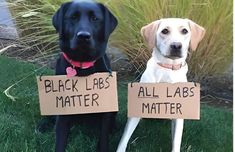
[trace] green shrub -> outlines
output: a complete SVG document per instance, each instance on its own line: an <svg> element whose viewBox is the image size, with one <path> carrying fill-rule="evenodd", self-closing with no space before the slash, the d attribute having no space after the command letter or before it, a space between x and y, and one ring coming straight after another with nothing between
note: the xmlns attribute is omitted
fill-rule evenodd
<svg viewBox="0 0 235 152"><path fill-rule="evenodd" d="M136 69L140 71L144 70L147 61L151 54L151 50L147 49L139 32L141 27L153 21L161 18L172 17L188 18L191 19L205 28L207 32L205 37L198 47L197 51L189 54L189 74L195 81L199 81L206 76L218 73L223 73L232 62L232 12L233 0L166 0L99 0L108 6L119 20L119 24L118 28L113 35L110 41L110 44L119 48L126 54L127 54ZM35 44L30 46L40 46L42 52L45 50L49 52L55 49L57 46L55 42L57 38L54 29L51 25L51 18L53 14L64 0L39 0L35 1L23 0L18 1L13 1L10 3L11 9L16 19L18 27L22 30L22 42L33 44Z"/></svg>
<svg viewBox="0 0 235 152"><path fill-rule="evenodd" d="M152 51L148 49L144 43L139 31L140 31L141 27L155 20L162 18L175 17L191 19L206 29L206 35L195 52L189 52L189 74L194 81L199 81L206 76L218 73L223 73L232 62L232 12L233 0L228 0L224 1L218 0L150 0L114 0L108 3L109 6L118 18L119 22L119 27L112 40L112 44L123 50L130 58L133 63L139 70L143 70L145 68L146 62L149 58Z"/></svg>

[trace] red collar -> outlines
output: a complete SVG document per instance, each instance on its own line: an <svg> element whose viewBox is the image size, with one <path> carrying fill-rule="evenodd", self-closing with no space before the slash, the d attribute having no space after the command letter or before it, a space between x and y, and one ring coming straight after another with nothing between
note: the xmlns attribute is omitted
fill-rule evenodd
<svg viewBox="0 0 235 152"><path fill-rule="evenodd" d="M164 68L165 68L173 70L177 70L181 69L181 67L185 66L182 64L175 64L177 65L173 64L169 64L161 63L157 63L158 65Z"/></svg>
<svg viewBox="0 0 235 152"><path fill-rule="evenodd" d="M71 59L63 52L64 53L62 53L64 58L74 67L72 68L77 67L83 69L87 69L94 66L95 61L87 62L82 62L74 61Z"/></svg>

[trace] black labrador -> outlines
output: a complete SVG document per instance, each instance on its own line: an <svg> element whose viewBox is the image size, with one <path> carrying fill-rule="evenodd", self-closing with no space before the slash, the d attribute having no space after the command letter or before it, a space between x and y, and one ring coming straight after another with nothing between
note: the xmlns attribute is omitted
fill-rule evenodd
<svg viewBox="0 0 235 152"><path fill-rule="evenodd" d="M78 1L69 2L62 4L58 11L57 11L53 17L53 24L56 30L59 34L59 43L62 53L60 57L57 61L56 70L56 75L67 75L66 70L68 67L72 67L72 70L76 70L77 76L87 76L96 72L110 72L110 62L106 54L106 49L109 37L116 27L118 23L117 20L106 7L102 4L96 2L90 1L83 0ZM109 112L107 113L94 114L78 115L61 115L57 116L56 121L56 152L64 152L66 148L67 140L70 129L73 124L81 119L89 117L100 121L100 129L101 129L97 151L101 152L105 152L109 151L108 138L113 126L116 116L116 112ZM79 63L78 65L75 63Z"/></svg>

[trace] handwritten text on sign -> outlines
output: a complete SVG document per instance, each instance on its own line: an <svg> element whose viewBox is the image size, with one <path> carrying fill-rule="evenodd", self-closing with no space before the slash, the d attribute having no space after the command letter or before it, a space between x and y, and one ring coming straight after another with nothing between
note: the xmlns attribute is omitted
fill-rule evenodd
<svg viewBox="0 0 235 152"><path fill-rule="evenodd" d="M39 96L41 115L58 115L75 114L94 113L105 112L118 111L117 86L116 76L116 72L113 72L111 77L108 73L98 73L85 77L76 77L68 78L65 76L42 76L41 78L37 77Z"/></svg>
<svg viewBox="0 0 235 152"><path fill-rule="evenodd" d="M171 118L194 119L200 119L200 84L196 84L188 82L189 83L176 83L172 84L168 83L136 83L128 84L128 117L156 118L166 118L173 119Z"/></svg>

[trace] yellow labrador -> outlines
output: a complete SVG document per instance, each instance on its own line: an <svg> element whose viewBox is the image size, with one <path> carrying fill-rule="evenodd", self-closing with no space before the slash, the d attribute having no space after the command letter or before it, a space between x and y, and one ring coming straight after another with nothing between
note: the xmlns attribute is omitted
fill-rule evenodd
<svg viewBox="0 0 235 152"><path fill-rule="evenodd" d="M187 75L188 67L186 61L187 56L189 48L195 51L199 43L205 35L205 29L192 21L188 19L172 18L168 18L155 21L141 28L141 34L147 43L149 48L153 50L152 56L147 63L147 67L142 76L140 82L149 83L168 82L166 83L187 82L186 73ZM128 119L123 135L120 142L118 146L117 152L125 152L129 140L131 136L138 124L141 118L133 117ZM184 119L173 119L172 122L172 152L180 152L181 140L183 131L183 127Z"/></svg>

